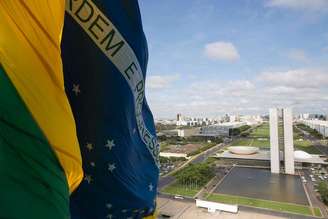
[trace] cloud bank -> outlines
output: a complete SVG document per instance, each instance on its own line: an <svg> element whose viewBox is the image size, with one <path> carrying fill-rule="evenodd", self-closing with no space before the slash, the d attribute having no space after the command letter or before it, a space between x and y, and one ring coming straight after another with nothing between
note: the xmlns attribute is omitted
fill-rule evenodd
<svg viewBox="0 0 328 219"><path fill-rule="evenodd" d="M241 57L240 56L236 48L232 43L228 42L217 41L217 42L210 43L205 45L205 47L204 52L207 57L213 60L216 60L233 61L237 60Z"/></svg>

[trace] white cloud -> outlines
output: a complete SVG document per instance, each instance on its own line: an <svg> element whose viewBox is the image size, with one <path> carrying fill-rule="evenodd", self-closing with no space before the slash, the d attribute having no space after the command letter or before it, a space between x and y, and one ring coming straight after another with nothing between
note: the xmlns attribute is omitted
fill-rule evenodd
<svg viewBox="0 0 328 219"><path fill-rule="evenodd" d="M288 54L287 56L292 60L300 62L308 62L309 60L309 59L306 54L304 50L298 49L291 49Z"/></svg>
<svg viewBox="0 0 328 219"><path fill-rule="evenodd" d="M226 95L237 96L246 96L253 92L255 88L255 85L251 82L247 80L237 80L233 81L230 81L228 82L226 87L222 89L222 94Z"/></svg>
<svg viewBox="0 0 328 219"><path fill-rule="evenodd" d="M301 69L295 69L297 70L293 70L278 72L265 72L259 75L258 79L268 84L275 85L293 87L305 87L307 88L312 87L316 87L327 86L328 84L328 72L320 71L321 70Z"/></svg>
<svg viewBox="0 0 328 219"><path fill-rule="evenodd" d="M228 83L227 90L231 91L232 90L251 90L255 88L254 84L248 80L237 80L233 81L229 81Z"/></svg>
<svg viewBox="0 0 328 219"><path fill-rule="evenodd" d="M232 43L228 42L221 42L220 41L211 43L205 45L205 52L206 56L210 58L210 59L217 60L234 61L239 59L241 57L240 56L236 48Z"/></svg>
<svg viewBox="0 0 328 219"><path fill-rule="evenodd" d="M328 8L328 1L326 0L271 0L266 4L270 7L278 7L292 9L306 10L317 11L327 10Z"/></svg>
<svg viewBox="0 0 328 219"><path fill-rule="evenodd" d="M298 88L283 86L275 86L271 87L267 87L265 90L265 91L267 94L276 95L281 95L288 94L286 95L296 94L298 90L296 89Z"/></svg>
<svg viewBox="0 0 328 219"><path fill-rule="evenodd" d="M171 83L179 79L179 75L177 74L175 75L165 76L161 75L157 75L149 76L147 79L146 84L147 88L152 89L161 89L169 87Z"/></svg>
<svg viewBox="0 0 328 219"><path fill-rule="evenodd" d="M280 71L275 71L260 73L256 78L248 80L231 80L227 81L221 80L212 80L200 77L199 80L189 84L184 83L179 86L172 86L168 89L161 90L161 92L150 91L147 98L151 108L156 118L174 118L176 113L180 113L191 116L206 116L213 117L227 113L256 114L268 113L268 109L272 107L293 107L295 111L304 112L323 112L328 106L328 71L321 70L299 69L294 70Z"/></svg>

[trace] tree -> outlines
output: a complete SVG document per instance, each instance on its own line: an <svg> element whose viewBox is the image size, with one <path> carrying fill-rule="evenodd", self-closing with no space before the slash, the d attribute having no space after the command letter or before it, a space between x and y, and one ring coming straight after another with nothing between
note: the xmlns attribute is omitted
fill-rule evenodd
<svg viewBox="0 0 328 219"><path fill-rule="evenodd" d="M328 184L326 182L322 181L318 184L317 188L323 202L327 205L328 205Z"/></svg>
<svg viewBox="0 0 328 219"><path fill-rule="evenodd" d="M201 163L197 164L191 164L175 175L179 183L184 185L187 184L193 183L197 183L197 185L201 186L207 183L209 179L211 179L215 174L213 165L209 163Z"/></svg>

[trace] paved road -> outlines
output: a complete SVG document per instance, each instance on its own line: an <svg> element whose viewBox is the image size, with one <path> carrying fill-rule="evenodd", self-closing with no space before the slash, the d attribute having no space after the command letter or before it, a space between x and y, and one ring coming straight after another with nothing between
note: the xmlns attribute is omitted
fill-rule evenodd
<svg viewBox="0 0 328 219"><path fill-rule="evenodd" d="M225 146L227 145L222 143L221 143L201 153L195 157L191 160L188 162L194 164L199 163L205 161L207 158L213 155L219 150ZM175 177L169 174L165 175L167 176L160 177L158 185L158 190L160 190L166 186L174 182L175 181Z"/></svg>
<svg viewBox="0 0 328 219"><path fill-rule="evenodd" d="M182 198L184 199L178 199L174 198L174 195L173 195L158 193L157 197L161 198L165 198L167 199L179 201L189 203L195 203L195 199L194 198L186 197Z"/></svg>
<svg viewBox="0 0 328 219"><path fill-rule="evenodd" d="M316 138L311 135L307 132L295 126L299 131L303 132L305 139L309 140L313 143L314 147L315 147L323 154L327 156L328 156L328 146L326 145L322 145L319 139Z"/></svg>
<svg viewBox="0 0 328 219"><path fill-rule="evenodd" d="M328 214L327 207L320 201L316 195L316 193L314 190L314 185L312 181L311 180L310 176L308 176L312 173L308 170L303 170L303 173L307 181L305 184L306 188L308 192L309 197L311 200L313 207L318 207L320 208L322 213L324 217L324 218L328 218Z"/></svg>
<svg viewBox="0 0 328 219"><path fill-rule="evenodd" d="M226 146L226 145L222 143L222 144L217 145L202 153L193 160L190 162L194 164L199 163L204 161L209 157L213 155L219 150L225 146Z"/></svg>
<svg viewBox="0 0 328 219"><path fill-rule="evenodd" d="M328 211L326 206L317 198L316 193L314 190L314 186L309 176L311 174L309 170L303 170L304 175L307 181L307 183L305 183L305 185L312 203L314 207L318 207L320 208L322 213L323 213L324 218L328 218ZM312 136L307 132L299 128L296 128L299 130L304 133L305 139L310 140L317 149L323 154L327 156L328 154L328 147L324 145L321 144L320 140Z"/></svg>
<svg viewBox="0 0 328 219"><path fill-rule="evenodd" d="M167 185L171 183L175 180L175 177L170 175L169 176L165 176L160 178L158 185L158 190L160 190L166 186Z"/></svg>
<svg viewBox="0 0 328 219"><path fill-rule="evenodd" d="M264 209L242 206L238 206L240 213L245 212L250 212L254 217L254 219L262 219L267 215L274 216L282 218L295 219L317 219L316 217L304 216L300 215L292 214ZM187 204L191 206L195 206L195 200L191 198L177 199L175 199L173 195L158 194L158 198L168 200L163 204L167 205L179 202ZM234 218L241 218L237 215L231 214L233 219ZM161 206L158 206L160 210L159 209L159 214L161 211ZM175 218L179 218L177 217L172 217ZM173 208L173 206L170 207Z"/></svg>

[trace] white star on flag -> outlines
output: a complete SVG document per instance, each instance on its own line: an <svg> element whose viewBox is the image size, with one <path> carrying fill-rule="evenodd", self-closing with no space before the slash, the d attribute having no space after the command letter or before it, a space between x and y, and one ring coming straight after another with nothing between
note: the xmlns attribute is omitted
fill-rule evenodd
<svg viewBox="0 0 328 219"><path fill-rule="evenodd" d="M108 166L108 170L111 172L113 172L114 169L116 169L116 167L114 163L113 164L109 164Z"/></svg>
<svg viewBox="0 0 328 219"><path fill-rule="evenodd" d="M93 145L94 144L88 143L87 142L86 147L89 151L93 150Z"/></svg>
<svg viewBox="0 0 328 219"><path fill-rule="evenodd" d="M110 151L115 145L113 140L107 140L107 142L105 146L105 147L109 148Z"/></svg>
<svg viewBox="0 0 328 219"><path fill-rule="evenodd" d="M95 162L90 162L90 164L93 168L94 167L96 166Z"/></svg>
<svg viewBox="0 0 328 219"><path fill-rule="evenodd" d="M149 191L153 191L154 186L151 184L153 183L149 184L149 185L148 188L149 186Z"/></svg>
<svg viewBox="0 0 328 219"><path fill-rule="evenodd" d="M72 90L75 94L77 97L78 95L81 91L80 90L80 85L78 84L73 84L73 89Z"/></svg>
<svg viewBox="0 0 328 219"><path fill-rule="evenodd" d="M107 202L106 206L109 210L110 209L112 208L112 204L108 203Z"/></svg>
<svg viewBox="0 0 328 219"><path fill-rule="evenodd" d="M88 184L92 184L91 183L93 180L91 175L85 175L84 180L88 182Z"/></svg>

